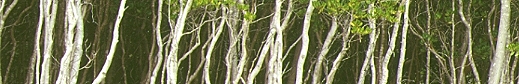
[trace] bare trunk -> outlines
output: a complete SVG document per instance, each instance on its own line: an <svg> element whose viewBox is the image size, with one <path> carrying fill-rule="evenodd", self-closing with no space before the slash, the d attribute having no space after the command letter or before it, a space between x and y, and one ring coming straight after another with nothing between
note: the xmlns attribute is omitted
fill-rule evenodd
<svg viewBox="0 0 519 84"><path fill-rule="evenodd" d="M411 1L409 0L405 0L405 6L403 24L402 36L401 43L400 55L397 71L397 81L396 79L397 84L401 84L402 82L403 67L405 62L406 47L407 43L406 45L407 36L407 32L409 25L409 6Z"/></svg>
<svg viewBox="0 0 519 84"><path fill-rule="evenodd" d="M336 59L334 61L332 65L332 67L330 71L326 76L327 76L326 79L326 84L333 84L333 83L335 76L336 73L341 63L341 62L349 49L350 45L349 46L350 39L349 37L351 33L350 32L351 28L350 25L347 25L347 27L344 27L343 30L344 30L343 33L346 33L342 35L343 42L342 44L342 48ZM348 22L353 21L354 18L353 17L349 17L352 19L348 20L350 21L346 20L345 23L350 23Z"/></svg>
<svg viewBox="0 0 519 84"><path fill-rule="evenodd" d="M184 28L187 15L190 10L193 0L188 0L184 6L183 8L182 6L179 14L175 25L173 30L175 31L171 33L172 35L171 47L170 47L168 55L166 61L165 59L165 64L167 75L167 83L170 84L175 84L177 83L177 79L179 67L178 55L179 43L183 35Z"/></svg>
<svg viewBox="0 0 519 84"><path fill-rule="evenodd" d="M303 24L302 39L302 46L300 54L297 65L296 74L296 79L295 84L302 84L303 82L303 77L304 67L305 61L307 56L309 43L310 41L308 33L310 26L311 23L310 22L312 15L312 13L314 9L313 4L312 6L313 1L317 1L315 0L310 0L308 6L308 7L306 11Z"/></svg>
<svg viewBox="0 0 519 84"><path fill-rule="evenodd" d="M119 40L119 29L120 23L123 17L125 11L127 7L125 7L126 1L127 0L121 0L121 4L120 4L118 13L114 27L113 32L113 34L110 50L108 54L106 59L105 64L104 64L102 69L98 76L96 77L92 84L98 84L104 80L106 76L107 72L109 69L111 65L112 60L114 56L113 56L115 52L116 47Z"/></svg>
<svg viewBox="0 0 519 84"><path fill-rule="evenodd" d="M44 37L45 35L44 42L44 50L43 52L44 56L42 66L41 76L40 78L42 79L39 79L40 83L46 84L50 83L51 63L53 61L51 57L52 55L52 47L54 43L53 40L53 34L55 22L56 15L57 9L57 4L58 4L57 0L45 0L47 1L43 1L45 8L44 6L45 18L45 26Z"/></svg>
<svg viewBox="0 0 519 84"><path fill-rule="evenodd" d="M226 14L223 14L221 21L215 32L211 35L211 39L212 38L210 43L209 46L207 53L205 57L206 61L204 67L203 76L206 83L207 84L211 84L210 77L210 70L209 72L210 68L211 58L213 51L214 48L216 43L218 40L223 30L224 25L227 19L224 18L227 18ZM222 9L222 13L223 13L227 12L225 7L221 7Z"/></svg>
<svg viewBox="0 0 519 84"><path fill-rule="evenodd" d="M158 0L157 17L156 26L154 30L155 30L155 36L157 41L156 42L158 49L157 56L156 54L157 59L155 67L154 67L150 77L149 80L151 81L148 83L152 84L154 84L156 83L155 81L159 70L162 65L163 59L163 53L162 55L163 47L163 41L161 33L161 28L162 12L163 0ZM153 53L152 51L151 53Z"/></svg>
<svg viewBox="0 0 519 84"><path fill-rule="evenodd" d="M506 56L508 56L506 53L505 47L508 43L509 38L510 10L510 0L501 0L501 10L498 36L497 43L493 59L492 58L491 64L488 82L490 84L496 84L500 83L502 73L505 68L503 68L509 64L505 64Z"/></svg>
<svg viewBox="0 0 519 84"><path fill-rule="evenodd" d="M329 49L331 44L333 44L332 40L335 38L336 31L338 27L337 26L337 21L338 21L337 17L333 17L332 15L332 20L330 30L326 38L323 46L319 55L314 69L313 76L313 84L320 84L321 82L321 78L322 72L321 67L322 69L322 63L324 59L328 53Z"/></svg>
<svg viewBox="0 0 519 84"><path fill-rule="evenodd" d="M401 23L398 23L401 21L397 21L397 22L393 24L393 31L390 38L390 41L388 50L386 52L385 56L383 58L382 64L380 65L382 68L382 73L381 78L379 84L386 84L388 80L389 74L388 65L392 55L393 55L397 38L399 29ZM396 18L400 18L402 14L401 12L397 12L396 14Z"/></svg>
<svg viewBox="0 0 519 84"><path fill-rule="evenodd" d="M357 84L364 84L365 77L368 64L370 65L368 66L374 66L374 64L372 64L372 59L376 44L378 36L375 19L373 18L368 18L369 20L369 26L371 29L372 30L370 34L369 35L370 39L367 51L366 52L366 56L362 65L362 66L358 81L357 80ZM368 14L370 14L374 13L373 9L374 5L374 3L370 3L368 10ZM377 71L373 71L375 68L370 68L373 70L371 71L375 72ZM372 75L375 76L371 78L376 78L376 75ZM372 74L376 74L377 73L372 73Z"/></svg>

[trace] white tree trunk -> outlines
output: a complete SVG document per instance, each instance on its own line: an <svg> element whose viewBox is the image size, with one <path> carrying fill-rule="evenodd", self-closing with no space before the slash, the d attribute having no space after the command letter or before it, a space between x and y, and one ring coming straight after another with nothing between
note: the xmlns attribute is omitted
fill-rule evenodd
<svg viewBox="0 0 519 84"><path fill-rule="evenodd" d="M205 57L206 61L204 67L203 75L205 83L207 84L211 84L210 77L210 67L211 59L214 47L215 47L215 45L219 38L223 30L224 25L227 19L225 18L227 18L226 14L223 14L221 21L215 32L211 35L211 39L212 38L210 43L209 46L207 53ZM222 7L222 13L223 13L227 12L225 7L222 6L221 9Z"/></svg>
<svg viewBox="0 0 519 84"><path fill-rule="evenodd" d="M504 67L508 65L504 63L506 57L504 56L508 56L506 53L505 47L508 43L509 38L510 10L510 0L501 0L501 8L499 28L497 43L493 59L492 59L490 68L489 73L490 71L489 76L488 83L491 84L496 84L500 83L501 77Z"/></svg>
<svg viewBox="0 0 519 84"><path fill-rule="evenodd" d="M295 84L302 84L303 82L303 80L304 64L307 56L309 43L310 41L308 33L310 26L311 23L310 22L312 14L312 13L314 9L313 4L312 6L313 1L317 1L315 0L309 0L309 2L305 15L303 24L302 39L302 45L300 55L298 59L297 67L296 72L296 79Z"/></svg>
<svg viewBox="0 0 519 84"><path fill-rule="evenodd" d="M276 3L274 7L274 14L272 18L271 29L272 31L273 29L276 33L276 36L273 47L271 52L271 56L269 62L268 73L269 79L268 83L271 84L278 84L282 83L282 59L281 59L283 55L283 28L281 28L281 8L283 1L279 0L276 0Z"/></svg>
<svg viewBox="0 0 519 84"><path fill-rule="evenodd" d="M230 44L228 50L229 50L226 55L225 60L226 61L225 63L227 67L226 74L225 84L229 84L233 82L231 81L240 77L236 75L237 73L238 54L239 50L238 44L240 36L237 23L239 22L240 10L239 11L236 5L232 6L228 6L229 10L225 13L228 18L230 18L228 22L229 36L229 42ZM242 4L242 2L238 2L237 4Z"/></svg>
<svg viewBox="0 0 519 84"><path fill-rule="evenodd" d="M249 30L250 21L245 18L243 18L242 20L241 33L242 31L241 42L241 57L237 67L238 70L235 72L237 72L234 76L236 77L232 80L232 84L238 84L238 83L242 77L242 76L244 69L246 63L248 63L247 43L248 38ZM238 3L243 3L243 0L239 0ZM248 11L242 11L242 13L246 13ZM252 14L254 14L253 12Z"/></svg>
<svg viewBox="0 0 519 84"><path fill-rule="evenodd" d="M109 69L111 65L112 60L114 56L113 56L115 52L116 47L119 40L119 29L120 23L123 17L125 11L127 7L125 7L126 0L121 0L121 4L120 4L118 13L116 21L114 27L113 32L112 36L113 34L110 50L108 54L104 65L101 71L95 79L92 84L98 84L104 80L106 76L107 72Z"/></svg>
<svg viewBox="0 0 519 84"><path fill-rule="evenodd" d="M275 33L275 31L271 29L269 32L269 33L266 39L265 43L261 49L261 51L257 59L258 59L256 65L251 68L252 70L248 76L249 76L247 80L247 84L254 84L254 81L257 75L262 68L263 63L266 56L267 52L269 52L269 50L272 44L274 39L273 37Z"/></svg>
<svg viewBox="0 0 519 84"><path fill-rule="evenodd" d="M44 5L45 4L41 1L40 0L39 7L39 18L36 30L35 40L35 44L33 54L33 58L31 58L31 65L34 65L29 67L31 67L31 69L35 69L35 71L29 73L33 75L30 75L29 78L30 78L28 82L28 83L32 84L33 81L34 83L33 77L36 77L36 84L41 84L39 83L40 75L40 70L41 56L40 41L41 37L42 29L44 18L44 13L43 11L45 10Z"/></svg>
<svg viewBox="0 0 519 84"><path fill-rule="evenodd" d="M365 77L368 64L373 67L372 59L376 44L378 36L376 25L375 18L368 18L369 22L369 26L372 30L370 34L369 35L370 39L367 51L366 52L366 58L364 60L359 77L357 84L364 84ZM375 3L371 3L369 6L368 10L368 14L374 14L373 10L374 4ZM376 78L376 73L371 73L375 76L371 78ZM372 67L372 71L377 69L373 68ZM376 72L375 70L374 72Z"/></svg>
<svg viewBox="0 0 519 84"><path fill-rule="evenodd" d="M158 0L157 17L156 28L154 29L155 31L155 36L157 40L156 42L158 49L157 56L156 54L157 60L157 61L152 73L149 80L150 80L149 84L155 84L156 76L157 78L158 72L159 70L162 65L163 57L162 50L163 52L163 41L161 33L161 26L162 16L162 12L163 0Z"/></svg>
<svg viewBox="0 0 519 84"><path fill-rule="evenodd" d="M57 0L47 0L43 2L45 6L44 8L45 16L45 32L44 45L44 50L43 52L44 56L42 65L42 68L40 83L47 84L51 82L50 79L51 62L53 61L51 57L52 55L53 38L53 34L55 22L56 15L57 9L57 4L58 4Z"/></svg>
<svg viewBox="0 0 519 84"><path fill-rule="evenodd" d="M349 44L350 40L349 37L351 33L350 32L351 28L348 24L348 26L343 28L345 35L342 36L343 41L342 46L341 52L339 53L337 57L334 61L332 65L332 67L329 73L329 74L325 75L327 76L326 79L326 84L333 84L334 78L337 71L341 63L341 62L346 54L347 54L347 50L349 50ZM353 17L349 17L352 18L348 21L345 21L345 23L350 23L351 20L352 22L354 18Z"/></svg>
<svg viewBox="0 0 519 84"><path fill-rule="evenodd" d="M323 46L318 57L313 73L313 79L312 84L319 84L321 83L322 67L322 63L324 59L328 53L329 49L331 44L333 44L332 40L335 38L336 31L338 27L337 25L337 21L338 21L337 17L333 16L332 15L332 20L330 30L328 33L323 45Z"/></svg>
<svg viewBox="0 0 519 84"><path fill-rule="evenodd" d="M83 15L82 14L80 1L74 0L69 0L68 2L67 0L66 19L66 29L67 33L65 34L66 36L65 42L66 50L65 54L62 58L60 65L60 70L57 81L56 82L57 84L61 84L76 83L79 70L79 64L81 60L81 56L83 52L82 46L83 40L83 24L82 20ZM75 34L75 39L74 37Z"/></svg>
<svg viewBox="0 0 519 84"><path fill-rule="evenodd" d="M393 30L390 39L389 47L387 51L386 52L385 57L384 55L383 60L380 66L382 67L382 72L381 77L379 83L380 84L386 84L388 79L389 75L388 65L392 55L393 55L397 38L398 37L398 33L400 26L400 21L397 21L397 22L393 24ZM400 11L396 13L396 18L401 18L402 13Z"/></svg>
<svg viewBox="0 0 519 84"><path fill-rule="evenodd" d="M406 42L407 38L407 32L409 25L409 6L411 1L409 0L405 0L405 6L403 22L404 22L403 26L402 35L401 44L400 55L397 71L397 84L401 84L402 82L403 67L405 62L406 44L407 46Z"/></svg>
<svg viewBox="0 0 519 84"><path fill-rule="evenodd" d="M176 23L177 23L174 27L172 35L172 39L171 44L169 55L167 56L167 60L165 60L166 69L167 75L167 83L170 84L176 84L177 82L177 78L179 66L178 57L178 48L180 40L183 35L184 25L185 27L185 21L187 17L187 15L191 7L193 0L188 0L185 5L186 6L182 7L179 13Z"/></svg>

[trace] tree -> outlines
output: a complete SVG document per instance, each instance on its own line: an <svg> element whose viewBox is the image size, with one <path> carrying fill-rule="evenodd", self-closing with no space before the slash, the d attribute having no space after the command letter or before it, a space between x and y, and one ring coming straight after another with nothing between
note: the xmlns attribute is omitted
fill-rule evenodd
<svg viewBox="0 0 519 84"><path fill-rule="evenodd" d="M489 76L488 83L494 83L492 84L502 83L504 82L502 78L502 74L503 74L505 68L504 67L508 65L508 63L504 61L507 60L508 56L506 53L505 47L508 43L509 38L510 16L510 0L501 0L501 9L499 25L499 30L496 48L495 47L496 52L494 52L494 57L493 55L491 66L489 72Z"/></svg>
<svg viewBox="0 0 519 84"><path fill-rule="evenodd" d="M93 82L93 84L98 84L104 81L105 78L108 70L109 70L110 66L111 66L115 51L115 49L119 40L119 27L122 19L124 15L124 13L127 7L125 6L126 2L126 0L121 0L121 4L120 4L118 13L116 21L114 27L113 31L113 35L111 44L110 51L107 56L107 58L105 64L104 64L102 69L98 76L97 76Z"/></svg>

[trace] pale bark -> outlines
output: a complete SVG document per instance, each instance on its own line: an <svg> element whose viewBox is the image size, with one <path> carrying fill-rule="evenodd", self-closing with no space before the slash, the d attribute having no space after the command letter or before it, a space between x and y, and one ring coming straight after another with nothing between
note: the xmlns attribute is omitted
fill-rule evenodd
<svg viewBox="0 0 519 84"><path fill-rule="evenodd" d="M343 30L344 35L342 35L343 42L342 43L342 47L340 52L334 61L332 65L332 67L330 71L326 76L327 76L326 79L326 84L333 84L333 83L335 76L336 73L340 65L343 60L344 56L346 55L348 50L349 50L350 44L349 46L350 39L349 37L351 33L350 32L351 28L348 24L348 26L343 28L344 32ZM349 23L351 20L352 22L354 18L352 16L351 19L346 21L345 22L345 23Z"/></svg>
<svg viewBox="0 0 519 84"><path fill-rule="evenodd" d="M426 61L426 75L425 84L430 84L430 69L431 71L430 66L430 62L431 52L430 50L426 48L426 53L427 51L426 56L427 54ZM426 33L429 34L430 34L431 25L431 21L430 2L429 0L426 0L426 4L427 20L427 25L426 23L427 27L426 25L427 30Z"/></svg>
<svg viewBox="0 0 519 84"><path fill-rule="evenodd" d="M242 75L244 70L245 64L248 63L248 58L247 45L249 30L250 21L245 18L242 19L241 34L242 32L241 41L241 51L240 53L241 57L238 64L237 69L238 69L236 74L234 74L235 78L232 80L232 84L238 84L241 78L242 80ZM243 3L243 0L239 0L238 3ZM242 13L246 13L248 11L242 11ZM254 13L255 12L251 13L254 14Z"/></svg>
<svg viewBox="0 0 519 84"><path fill-rule="evenodd" d="M392 55L393 55L395 47L396 47L396 41L398 36L398 32L400 27L400 21L397 21L397 22L393 24L393 30L390 39L389 47L387 51L386 52L385 56L382 58L383 60L380 66L382 67L382 72L381 77L379 83L380 84L386 84L388 80L389 74L388 65ZM396 18L401 18L402 12L400 11L399 10L396 14Z"/></svg>
<svg viewBox="0 0 519 84"><path fill-rule="evenodd" d="M60 71L56 83L59 84L72 83L76 83L79 70L79 65L82 53L83 33L83 26L82 17L83 17L81 9L80 1L73 0L69 0L68 2L67 0L66 19L66 37L65 41L66 51L63 57L62 58L60 65ZM75 34L75 39L74 37Z"/></svg>
<svg viewBox="0 0 519 84"><path fill-rule="evenodd" d="M310 41L308 33L310 26L311 23L310 22L314 8L312 2L317 0L309 0L309 2L305 15L303 24L302 37L302 47L300 53L299 59L297 61L296 78L295 84L302 84L303 82L303 77L304 67L305 61L307 56L309 43Z"/></svg>
<svg viewBox="0 0 519 84"><path fill-rule="evenodd" d="M177 80L179 65L180 64L178 60L178 51L180 39L182 38L184 29L185 23L187 16L188 13L191 8L191 6L193 2L193 0L188 0L183 8L182 6L176 22L176 23L173 30L174 32L171 33L172 37L171 45L166 61L165 59L165 64L167 75L167 84L176 84L177 82Z"/></svg>
<svg viewBox="0 0 519 84"><path fill-rule="evenodd" d="M43 52L44 56L42 66L41 76L39 80L39 82L44 84L48 84L51 82L50 79L51 62L53 61L52 58L52 47L54 43L53 40L53 33L55 22L56 15L57 9L57 4L58 4L57 0L45 0L47 1L43 1L45 8L44 6L45 18L45 27L44 34L45 38L44 39L44 50Z"/></svg>
<svg viewBox="0 0 519 84"><path fill-rule="evenodd" d="M491 66L490 66L488 83L491 84L496 84L500 83L501 77L504 67L508 65L509 64L505 64L506 56L508 56L506 53L505 47L508 43L509 37L510 15L510 0L501 0L501 9L499 25L498 40L497 38L496 52L494 52L494 56L491 62Z"/></svg>
<svg viewBox="0 0 519 84"><path fill-rule="evenodd" d="M460 84L464 82L465 82L465 80L464 71L467 59L467 57L470 58L472 57L472 28L471 21L468 19L467 18L464 13L463 9L464 9L462 0L458 0L458 4L459 10L458 12L461 18L462 22L467 28L466 27L467 31L466 29L467 38L468 42L467 40L468 45L467 50L462 62L460 71L458 79ZM472 64L474 63L472 62L471 62Z"/></svg>
<svg viewBox="0 0 519 84"><path fill-rule="evenodd" d="M237 69L238 55L237 57L239 51L238 51L240 47L238 47L239 37L240 37L239 32L237 25L239 21L237 20L239 20L240 12L236 6L236 5L232 6L228 6L229 10L225 13L223 14L227 14L226 16L231 19L226 19L229 21L226 21L229 27L228 26L229 32L229 42L230 44L228 50L229 50L226 55L225 58L225 63L227 67L226 74L225 84L230 84L232 80L239 78L240 77L236 75L237 73ZM239 4L241 4L241 2L236 3Z"/></svg>
<svg viewBox="0 0 519 84"><path fill-rule="evenodd" d="M149 84L155 84L156 76L157 78L158 72L159 70L162 65L163 57L162 50L163 52L163 41L161 33L162 13L163 0L158 0L157 17L156 26L154 30L155 30L155 36L157 41L156 42L158 48L157 55L156 54L157 59L155 67L153 68L153 72L152 72L150 77L149 78L150 81Z"/></svg>
<svg viewBox="0 0 519 84"><path fill-rule="evenodd" d="M283 48L283 28L281 28L281 8L283 1L281 0L276 0L276 3L274 7L274 14L272 18L271 29L271 31L275 31L276 33L275 37L276 36L273 47L271 49L271 54L268 65L268 83L271 84L278 84L282 83L282 74L283 76L282 68L282 64Z"/></svg>
<svg viewBox="0 0 519 84"><path fill-rule="evenodd" d="M30 69L28 73L30 75L26 78L29 80L25 81L29 84L33 84L34 80L33 77L36 77L36 84L39 84L39 80L40 78L39 73L40 75L40 69L41 53L40 42L42 30L44 15L44 7L43 9L44 4L41 0L39 3L39 15L38 20L35 37L35 41L34 46L33 55L31 58L31 60ZM33 70L35 71L30 71Z"/></svg>
<svg viewBox="0 0 519 84"><path fill-rule="evenodd" d="M125 7L126 1L127 0L121 0L121 4L120 4L118 13L113 30L112 39L110 50L107 56L105 63L102 68L101 71L95 79L92 84L98 84L103 81L104 81L105 78L108 70L109 70L110 66L111 66L117 44L119 40L119 30L120 22L121 22L125 11L127 7Z"/></svg>
<svg viewBox="0 0 519 84"><path fill-rule="evenodd" d="M359 78L357 82L357 84L364 84L365 77L368 64L371 64L368 66L372 66L373 67L374 64L372 63L373 59L372 60L373 54L375 49L378 36L376 25L375 18L368 18L369 22L369 26L372 30L369 35L370 40L369 43L366 53L366 56L362 65L360 72ZM370 3L368 10L368 14L372 14L374 13L373 11L374 3ZM373 77L371 78L376 78L376 73L371 73L373 74ZM376 69L374 68L371 68L372 71L375 72Z"/></svg>
<svg viewBox="0 0 519 84"><path fill-rule="evenodd" d="M319 55L313 72L313 79L312 84L319 84L321 83L322 67L322 63L324 59L328 53L329 50L331 46L329 46L333 43L332 41L335 37L337 28L338 28L337 24L338 18L334 16L332 16L332 20L330 30L325 40L322 48Z"/></svg>
<svg viewBox="0 0 519 84"><path fill-rule="evenodd" d="M257 62L258 63L254 64L256 65L251 67L252 70L250 72L248 76L247 83L248 84L254 84L254 81L257 75L262 68L263 63L265 59L266 55L269 51L270 48L272 44L274 39L273 37L275 33L275 31L274 30L270 30L265 42L262 48L261 47L261 52L259 54Z"/></svg>
<svg viewBox="0 0 519 84"><path fill-rule="evenodd" d="M403 65L404 67L406 48L407 32L409 25L409 6L411 1L409 0L405 0L404 3L405 1L405 6L403 22L403 26L402 35L401 44L400 55L397 71L397 84L401 84L402 83Z"/></svg>
<svg viewBox="0 0 519 84"><path fill-rule="evenodd" d="M207 53L205 57L206 61L204 67L203 75L205 83L207 84L211 84L210 77L210 67L211 59L214 47L215 47L217 41L218 41L221 34L223 30L224 25L227 19L225 18L227 18L226 14L223 14L223 18L222 18L220 23L216 30L216 32L215 30L213 34L212 32L211 39L212 37L210 44L209 43L209 48L207 49ZM225 7L221 7L222 9L222 13L223 13L227 12Z"/></svg>
<svg viewBox="0 0 519 84"><path fill-rule="evenodd" d="M450 51L451 52L448 61L449 59L449 68L452 69L448 71L450 71L450 76L451 84L456 84L457 82L456 71L454 59L455 45L455 30L456 26L455 23L452 23L451 26L452 30L450 31L452 32L451 35L451 44L450 42L451 46ZM452 13L451 16L451 22L454 22L455 21L454 17L455 19L455 13ZM455 10L455 0L452 0L452 10Z"/></svg>

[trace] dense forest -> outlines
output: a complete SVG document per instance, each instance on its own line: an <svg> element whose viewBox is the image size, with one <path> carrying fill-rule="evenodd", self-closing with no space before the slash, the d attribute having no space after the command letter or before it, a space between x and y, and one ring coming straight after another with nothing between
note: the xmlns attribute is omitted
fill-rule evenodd
<svg viewBox="0 0 519 84"><path fill-rule="evenodd" d="M515 0L0 0L0 84L84 84L88 83L97 84L199 84L203 83L210 84L307 84L368 84L445 84L519 84L519 71L517 66L519 59L519 1Z"/></svg>

